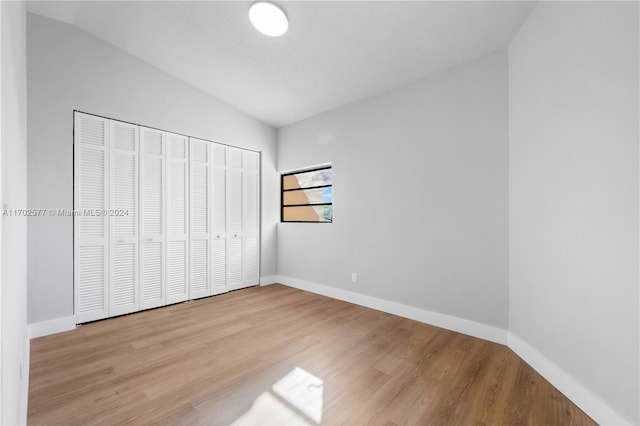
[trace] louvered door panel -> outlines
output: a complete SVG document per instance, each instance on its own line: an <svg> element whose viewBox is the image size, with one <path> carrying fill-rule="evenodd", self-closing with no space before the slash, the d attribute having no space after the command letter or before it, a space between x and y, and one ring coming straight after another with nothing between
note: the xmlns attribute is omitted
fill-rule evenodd
<svg viewBox="0 0 640 426"><path fill-rule="evenodd" d="M190 286L190 295L192 299L208 296L210 295L209 264L210 264L209 247L209 241L204 239L200 239L191 241L190 264L191 269Z"/></svg>
<svg viewBox="0 0 640 426"><path fill-rule="evenodd" d="M215 143L211 145L212 159L212 245L212 254L211 258L212 262L212 285L211 294L219 294L227 291L226 280L226 249L227 227L226 220L227 216L226 207L227 180L226 178L227 146Z"/></svg>
<svg viewBox="0 0 640 426"><path fill-rule="evenodd" d="M243 202L244 222L243 231L246 233L257 233L259 229L259 177L257 172L245 172L243 178L244 187Z"/></svg>
<svg viewBox="0 0 640 426"><path fill-rule="evenodd" d="M210 267L211 263L210 252L210 230L211 220L210 213L211 209L210 154L211 143L190 137L190 196L191 206L190 237L191 245L190 268L191 272L190 287L190 297L194 299L211 295L211 286Z"/></svg>
<svg viewBox="0 0 640 426"><path fill-rule="evenodd" d="M227 226L227 232L231 237L234 234L240 234L242 230L243 215L242 214L242 170L240 169L228 168L226 175L226 204Z"/></svg>
<svg viewBox="0 0 640 426"><path fill-rule="evenodd" d="M249 171L245 170L243 173L243 204L244 222L243 231L246 233L257 233L259 226L259 175L257 171Z"/></svg>
<svg viewBox="0 0 640 426"><path fill-rule="evenodd" d="M226 203L226 225L228 238L235 238L240 237L243 230L243 177L242 162L243 151L237 148L227 147L226 191L225 197ZM229 267L229 259L227 265Z"/></svg>
<svg viewBox="0 0 640 426"><path fill-rule="evenodd" d="M241 236L243 218L242 213L242 169L228 167L226 175L226 204L227 226L227 254L226 258L227 276L227 290L233 290L244 287L242 269L242 234ZM229 154L240 150L229 148ZM233 154L228 157L233 159Z"/></svg>
<svg viewBox="0 0 640 426"><path fill-rule="evenodd" d="M212 221L212 233L221 235L226 234L226 169L222 166L213 166L213 181L212 185L213 189L212 200L213 198L212 213L213 216Z"/></svg>
<svg viewBox="0 0 640 426"><path fill-rule="evenodd" d="M188 275L187 264L187 240L174 240L168 242L167 269L168 269L167 284L167 303L173 303L186 300L188 291L187 284Z"/></svg>
<svg viewBox="0 0 640 426"><path fill-rule="evenodd" d="M111 273L110 302L109 315L113 316L133 312L139 310L138 250L138 126L126 123L111 120L110 144L111 158L110 212L111 220Z"/></svg>
<svg viewBox="0 0 640 426"><path fill-rule="evenodd" d="M137 289L135 285L137 280L136 273L136 245L129 243L121 243L113 245L112 254L112 263L113 271L112 275L111 308L110 312L111 316L131 312L137 310L136 301L136 293Z"/></svg>
<svg viewBox="0 0 640 426"><path fill-rule="evenodd" d="M191 175L190 190L191 188L191 230L192 234L209 235L209 168L207 164L192 161L190 165Z"/></svg>
<svg viewBox="0 0 640 426"><path fill-rule="evenodd" d="M143 272L142 277L142 286L141 303L143 309L164 305L165 283L164 276L165 254L163 242L157 241L144 241L142 250L143 254L141 267Z"/></svg>
<svg viewBox="0 0 640 426"><path fill-rule="evenodd" d="M112 210L113 234L115 238L135 237L137 233L136 213L137 195L137 159L135 153L123 152L115 151L112 159L113 167L112 194Z"/></svg>
<svg viewBox="0 0 640 426"><path fill-rule="evenodd" d="M109 177L109 159L107 153L110 129L109 120L77 112L74 116L74 149L75 153L74 176L74 209L80 213L74 217L74 305L76 321L80 323L108 317L109 283L108 273L109 267L109 252L108 247L109 225L107 216L101 213L108 209Z"/></svg>
<svg viewBox="0 0 640 426"><path fill-rule="evenodd" d="M239 235L238 237L231 237L227 239L227 255L226 259L227 279L227 290L233 290L243 288L243 276L242 253L242 239Z"/></svg>
<svg viewBox="0 0 640 426"><path fill-rule="evenodd" d="M259 284L259 257L258 236L251 236L247 237L243 237L243 259L242 263L243 271L243 279L245 287Z"/></svg>
<svg viewBox="0 0 640 426"><path fill-rule="evenodd" d="M243 279L245 287L251 286L259 284L259 208L260 196L259 192L260 188L259 178L260 158L259 153L251 151L243 151L243 200L242 204L243 218Z"/></svg>
<svg viewBox="0 0 640 426"><path fill-rule="evenodd" d="M81 238L93 238L104 239L106 232L106 220L104 215L90 214L92 212L97 212L107 208L106 201L106 194L105 190L107 182L105 175L106 171L105 164L106 159L104 150L78 144L77 149L79 152L78 158L80 163L79 174L80 182L83 183L79 187L78 207L84 214L78 216L79 226L79 230Z"/></svg>
<svg viewBox="0 0 640 426"><path fill-rule="evenodd" d="M212 285L211 294L218 294L226 292L227 288L226 247L226 238L214 236L211 247L212 247Z"/></svg>
<svg viewBox="0 0 640 426"><path fill-rule="evenodd" d="M76 263L77 267L76 279L78 283L76 315L78 323L86 322L108 317L107 297L107 283L105 259L106 259L106 251L104 245L97 245L93 246L84 244L76 248L77 252L77 259Z"/></svg>
<svg viewBox="0 0 640 426"><path fill-rule="evenodd" d="M213 216L212 225L212 232L215 234L225 234L227 230L227 208L226 204L227 190L227 171L226 162L227 150L225 145L213 144L213 184L213 192L212 197L213 201L212 212Z"/></svg>
<svg viewBox="0 0 640 426"><path fill-rule="evenodd" d="M189 287L189 259L188 255L189 217L189 183L188 138L181 135L167 133L167 183L168 187L167 202L167 218L168 222L167 237L167 286L166 303L173 303L187 300Z"/></svg>
<svg viewBox="0 0 640 426"><path fill-rule="evenodd" d="M140 127L141 161L141 230L141 297L141 308L146 309L164 305L166 301L166 281L165 277L166 267L165 259L166 255L166 177L166 133L155 129Z"/></svg>

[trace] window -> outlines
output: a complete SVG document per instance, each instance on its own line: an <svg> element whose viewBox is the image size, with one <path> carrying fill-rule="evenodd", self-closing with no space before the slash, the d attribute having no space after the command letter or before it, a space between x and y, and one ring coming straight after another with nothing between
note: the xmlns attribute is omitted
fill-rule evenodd
<svg viewBox="0 0 640 426"><path fill-rule="evenodd" d="M281 175L281 222L299 222L332 223L332 201L333 197L332 184L332 166L305 170Z"/></svg>

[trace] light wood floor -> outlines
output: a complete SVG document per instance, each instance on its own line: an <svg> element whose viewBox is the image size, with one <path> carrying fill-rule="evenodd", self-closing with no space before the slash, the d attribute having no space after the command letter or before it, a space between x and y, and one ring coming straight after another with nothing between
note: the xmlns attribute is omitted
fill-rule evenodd
<svg viewBox="0 0 640 426"><path fill-rule="evenodd" d="M591 425L595 423L507 347L399 317L279 285L246 289L213 297L84 325L76 330L32 340L28 420L29 424L257 424L478 425Z"/></svg>

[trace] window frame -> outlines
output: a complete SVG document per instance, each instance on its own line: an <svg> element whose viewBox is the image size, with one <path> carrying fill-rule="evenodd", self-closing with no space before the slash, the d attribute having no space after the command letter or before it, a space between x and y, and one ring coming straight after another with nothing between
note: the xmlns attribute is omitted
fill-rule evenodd
<svg viewBox="0 0 640 426"><path fill-rule="evenodd" d="M331 184L327 185L322 185L300 188L284 189L284 180L286 176L288 176L305 173L333 169L333 165L329 164L330 165L325 165L285 172L286 173L281 173L280 180L280 207L280 223L315 223L328 224L333 223L333 178ZM297 204L284 206L284 193L287 192L304 190L309 189L315 189L326 188L331 186L332 190L332 202L328 203L306 204ZM331 213L331 221L313 221L291 220L284 220L284 211L285 207L295 207L318 206L328 206L326 205L332 206Z"/></svg>

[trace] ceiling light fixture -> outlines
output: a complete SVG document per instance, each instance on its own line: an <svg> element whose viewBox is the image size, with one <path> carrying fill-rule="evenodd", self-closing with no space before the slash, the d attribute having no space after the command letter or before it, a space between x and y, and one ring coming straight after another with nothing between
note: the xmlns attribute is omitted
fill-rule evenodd
<svg viewBox="0 0 640 426"><path fill-rule="evenodd" d="M249 18L254 27L263 34L274 37L280 36L286 33L289 25L287 16L281 8L274 3L262 1L257 1L250 6L249 11Z"/></svg>

